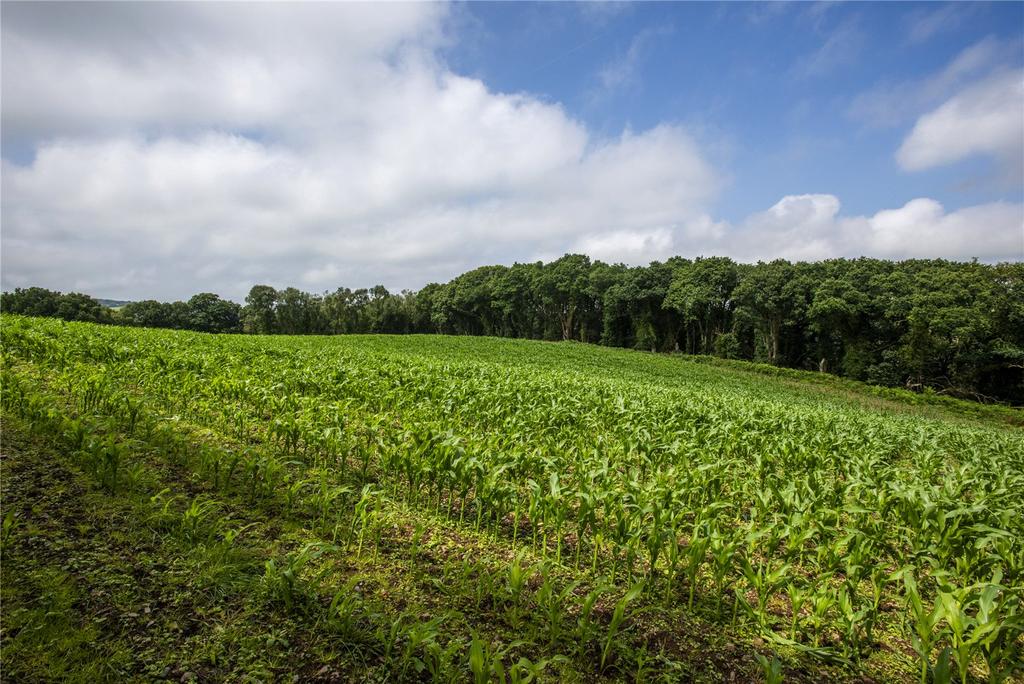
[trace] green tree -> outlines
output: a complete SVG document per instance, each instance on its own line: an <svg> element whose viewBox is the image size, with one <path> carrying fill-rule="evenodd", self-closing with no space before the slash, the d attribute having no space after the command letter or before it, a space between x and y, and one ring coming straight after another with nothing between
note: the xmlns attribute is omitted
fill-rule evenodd
<svg viewBox="0 0 1024 684"><path fill-rule="evenodd" d="M278 292L275 309L277 330L285 334L311 334L323 332L324 328L320 301L318 297L293 287L289 287Z"/></svg>
<svg viewBox="0 0 1024 684"><path fill-rule="evenodd" d="M237 303L221 299L216 293L200 293L193 296L187 303L189 328L197 331L217 333L239 332L241 307Z"/></svg>
<svg viewBox="0 0 1024 684"><path fill-rule="evenodd" d="M173 304L160 302L155 300L142 300L124 305L119 312L120 319L128 325L157 328L182 328L187 327L187 321L181 317Z"/></svg>
<svg viewBox="0 0 1024 684"><path fill-rule="evenodd" d="M258 334L270 334L276 331L276 325L275 306L278 294L275 288L265 285L254 285L250 290L246 298L246 305L244 311L244 320L246 331Z"/></svg>
<svg viewBox="0 0 1024 684"><path fill-rule="evenodd" d="M672 281L663 303L664 308L676 311L685 321L693 324L696 328L691 351L708 354L713 352L716 338L730 327L732 308L732 295L739 279L739 273L736 265L731 259L723 257L710 257L684 263L674 270Z"/></svg>
<svg viewBox="0 0 1024 684"><path fill-rule="evenodd" d="M0 307L4 312L20 314L30 316L56 317L62 293L39 287L30 287L28 288L17 288L12 292L4 293L0 302Z"/></svg>
<svg viewBox="0 0 1024 684"><path fill-rule="evenodd" d="M517 263L507 269L495 273L490 283L493 300L492 307L497 318L495 327L498 335L514 337L533 337L537 335L539 327L540 303L538 294L534 288L540 266L535 263Z"/></svg>
<svg viewBox="0 0 1024 684"><path fill-rule="evenodd" d="M542 267L538 272L535 286L546 321L556 324L562 340L574 339L579 326L577 316L582 311L586 311L593 303L588 290L588 282L591 264L588 256L576 254L568 254L555 261Z"/></svg>
<svg viewBox="0 0 1024 684"><path fill-rule="evenodd" d="M416 333L439 333L440 329L434 321L433 314L439 293L443 290L443 286L437 283L429 283L414 294L410 304L411 330Z"/></svg>
<svg viewBox="0 0 1024 684"><path fill-rule="evenodd" d="M765 361L771 364L782 364L786 358L783 342L787 327L798 327L805 307L810 282L791 262L779 259L768 263L761 262L746 272L735 288L735 296L740 314L748 317L761 337Z"/></svg>
<svg viewBox="0 0 1024 684"><path fill-rule="evenodd" d="M6 312L32 316L55 317L68 321L80 321L102 323L114 323L112 311L90 296L74 292L65 294L39 287L31 287L25 289L17 288L12 293L4 293L0 299L0 309Z"/></svg>

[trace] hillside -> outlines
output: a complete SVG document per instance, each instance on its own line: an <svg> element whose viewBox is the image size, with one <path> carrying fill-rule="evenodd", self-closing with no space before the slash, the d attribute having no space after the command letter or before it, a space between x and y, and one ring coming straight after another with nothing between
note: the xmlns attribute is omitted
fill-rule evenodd
<svg viewBox="0 0 1024 684"><path fill-rule="evenodd" d="M96 298L96 301L102 305L109 308L117 309L133 302L129 300L116 300L112 299Z"/></svg>
<svg viewBox="0 0 1024 684"><path fill-rule="evenodd" d="M444 336L234 336L112 327L4 315L0 329L3 346L3 666L11 678L235 680L271 678L330 681L776 681L915 681L946 669L979 679L1021 675L1024 514L1024 436L1017 411L869 387L811 374L577 344Z"/></svg>

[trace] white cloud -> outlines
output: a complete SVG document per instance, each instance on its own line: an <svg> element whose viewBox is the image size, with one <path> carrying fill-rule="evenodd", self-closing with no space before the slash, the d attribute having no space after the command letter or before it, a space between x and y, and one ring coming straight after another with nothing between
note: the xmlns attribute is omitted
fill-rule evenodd
<svg viewBox="0 0 1024 684"><path fill-rule="evenodd" d="M986 262L1024 260L1024 205L1004 202L989 203L947 212L938 201L927 198L913 199L900 208L880 211L870 216L842 216L839 198L828 194L786 196L767 211L752 215L739 225L725 232L722 252L744 260L779 258L798 260L816 260L829 258L867 256L892 259L923 258L969 259L976 257Z"/></svg>
<svg viewBox="0 0 1024 684"><path fill-rule="evenodd" d="M739 249L743 251L752 251L757 254L774 253L790 259L807 260L822 258L826 255L834 255L836 231L835 221L840 207L839 199L834 196L821 194L786 196L768 210L749 217L739 231L742 238Z"/></svg>
<svg viewBox="0 0 1024 684"><path fill-rule="evenodd" d="M856 96L851 103L848 112L851 118L876 127L897 126L913 120L929 109L933 108L972 82L989 73L999 64L1012 58L1020 49L1020 43L1004 41L989 36L963 49L944 69L925 77L893 83L882 83Z"/></svg>
<svg viewBox="0 0 1024 684"><path fill-rule="evenodd" d="M248 6L198 3L186 5L152 3L44 5L9 3L3 5L3 120L5 137L120 133L140 126L150 134L201 128L256 128L282 135L301 135L306 127L342 124L352 109L353 99L375 88L380 72L388 70L389 60L429 60L432 50L443 41L443 6L427 3L389 4L379 7L362 4L255 4Z"/></svg>
<svg viewBox="0 0 1024 684"><path fill-rule="evenodd" d="M593 258L611 262L623 261L636 264L643 264L662 259L672 254L674 243L672 232L667 227L644 232L619 231L585 237L574 245L573 251L587 254Z"/></svg>
<svg viewBox="0 0 1024 684"><path fill-rule="evenodd" d="M588 146L583 133L553 112L500 125L506 104L495 96L466 98L457 109L470 108L466 119L498 121L446 155L447 126L399 135L393 155L386 150L352 160L302 156L289 149L218 133L193 139L59 141L43 145L31 166L3 166L4 280L11 285L42 283L55 287L132 295L111 263L138 269L138 289L159 297L183 296L194 289L212 289L237 298L255 281L281 285L301 280L313 289L381 282L394 287L418 287L431 278L447 278L482 263L534 258L539 253L560 253L591 234L645 235L671 223L696 216L715 190L715 177L685 133L669 126ZM502 136L525 141L516 150L497 139Z"/></svg>
<svg viewBox="0 0 1024 684"><path fill-rule="evenodd" d="M4 7L4 134L35 141L36 157L28 164L3 163L3 286L35 284L123 297L182 297L202 288L240 298L254 281L321 289L382 282L391 287L418 287L430 279L446 279L477 265L560 253L597 235L615 235L646 247L620 257L640 259L666 242L644 238L706 212L719 187L718 175L685 130L670 124L609 138L597 137L560 107L525 94L495 93L478 80L457 75L436 60L436 48L445 38L445 13L435 5L388 6L384 11L362 5L299 6L296 13L278 6L184 5L97 5L103 16L79 25L87 9L77 6Z"/></svg>
<svg viewBox="0 0 1024 684"><path fill-rule="evenodd" d="M497 93L480 81L455 74L436 58L446 38L446 9L437 5L368 5L3 4L3 138L32 145L35 157L25 162L4 161L2 169L2 281L5 288L36 285L118 298L178 298L209 290L240 300L254 282L319 290L382 283L394 289L443 280L482 264L529 260L577 249L610 261L642 263L676 254L728 254L738 258L929 255L1020 259L1020 245L1005 230L1021 228L1020 205L996 204L950 212L911 203L889 216L842 218L837 198L827 195L793 196L733 227L709 214L722 179L687 130L672 124L601 138L559 106L524 93Z"/></svg>
<svg viewBox="0 0 1024 684"><path fill-rule="evenodd" d="M1024 155L1024 70L1011 70L997 73L963 90L932 111L919 118L897 152L897 161L904 170L916 171L949 164L976 155L990 155L1000 158L1018 175Z"/></svg>
<svg viewBox="0 0 1024 684"><path fill-rule="evenodd" d="M1000 202L969 207L947 213L937 201L925 198L910 201L900 209L880 211L865 221L852 218L847 228L850 241L866 239L874 253L895 258L930 257L961 259L968 255L987 261L1024 259L1024 205Z"/></svg>
<svg viewBox="0 0 1024 684"><path fill-rule="evenodd" d="M898 260L916 258L978 259L988 262L1024 260L1024 204L997 202L948 211L932 198L917 198L896 209L886 209L871 215L842 215L840 198L830 194L804 194L784 197L768 209L751 215L735 225L700 215L683 223L645 232L612 232L587 235L573 246L576 250L607 261L641 264L673 256L723 255L745 262L778 258L811 261L841 257L854 258L862 256ZM553 259L561 253L543 255Z"/></svg>

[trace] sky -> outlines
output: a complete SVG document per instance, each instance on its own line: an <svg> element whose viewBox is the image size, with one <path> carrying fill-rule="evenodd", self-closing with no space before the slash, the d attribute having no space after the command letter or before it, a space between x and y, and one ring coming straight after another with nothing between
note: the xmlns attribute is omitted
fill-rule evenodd
<svg viewBox="0 0 1024 684"><path fill-rule="evenodd" d="M850 257L1024 260L1024 3L352 3L3 3L0 7L2 74L0 85L0 279L4 290L33 285L118 299L181 299L206 290L240 302L254 283L319 292L381 284L394 291L444 281L480 265L554 259L568 251L626 264L721 254L742 261Z"/></svg>

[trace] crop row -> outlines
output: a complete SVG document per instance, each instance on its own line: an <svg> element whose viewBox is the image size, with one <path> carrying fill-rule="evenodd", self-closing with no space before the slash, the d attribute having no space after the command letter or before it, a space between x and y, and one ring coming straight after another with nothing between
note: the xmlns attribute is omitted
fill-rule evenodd
<svg viewBox="0 0 1024 684"><path fill-rule="evenodd" d="M177 426L199 426L204 435L167 451L193 466L217 488L241 490L253 503L267 500L285 516L299 510L315 522L329 543L373 544L374 514L392 500L431 513L606 586L652 607L684 605L726 623L752 626L775 642L836 662L857 663L886 640L905 639L919 655L922 680L954 670L964 682L972 671L998 681L1020 668L1024 559L1024 439L1011 431L847 409L833 402L794 402L766 387L705 383L644 386L623 373L591 374L556 367L525 369L452 354L441 356L396 351L382 342L335 343L259 338L212 338L149 331L117 330L13 318L4 322L4 405L29 417L55 409L36 392L43 384L73 401L76 415L115 415L124 433L151 439ZM112 492L131 479L131 457L112 442L92 445L91 467ZM87 424L70 419L70 441L81 449L89 439Z"/></svg>

